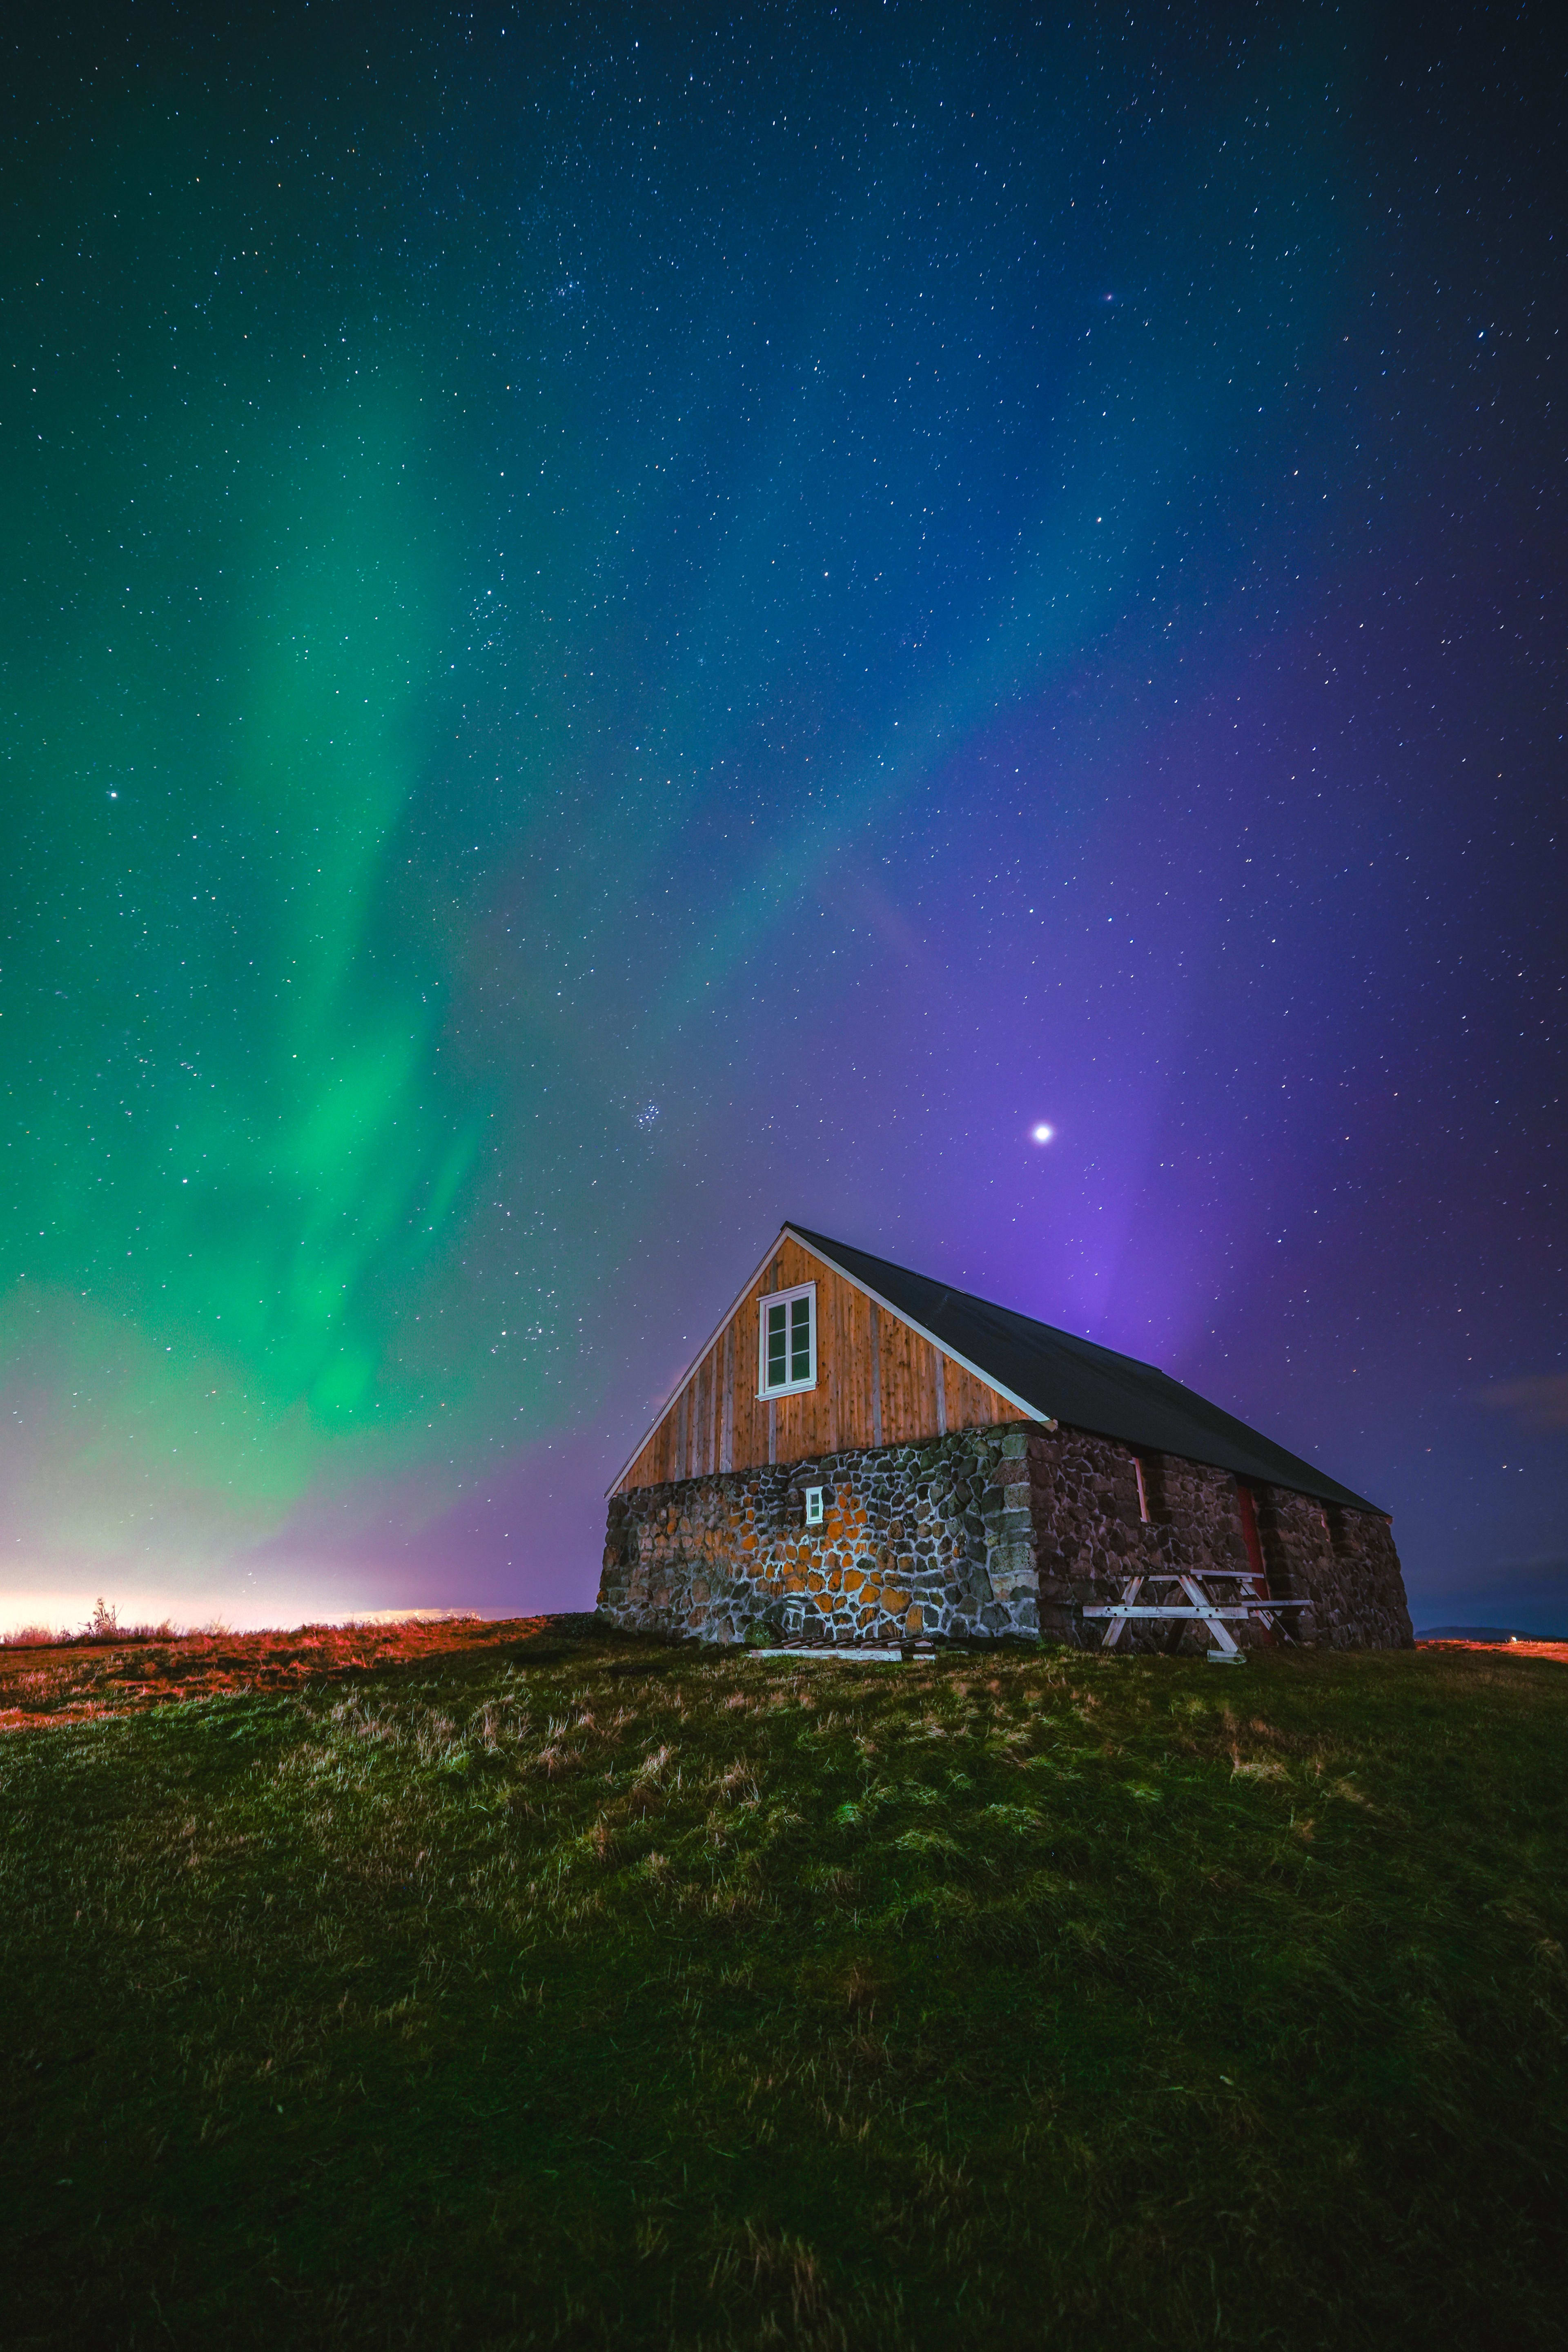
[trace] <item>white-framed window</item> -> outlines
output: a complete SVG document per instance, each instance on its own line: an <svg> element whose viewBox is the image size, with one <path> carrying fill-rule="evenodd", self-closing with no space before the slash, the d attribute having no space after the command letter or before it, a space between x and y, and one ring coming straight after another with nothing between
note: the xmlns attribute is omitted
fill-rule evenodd
<svg viewBox="0 0 1568 2352"><path fill-rule="evenodd" d="M805 1524L809 1527L821 1526L824 1521L824 1494L821 1486L812 1486L805 1488Z"/></svg>
<svg viewBox="0 0 1568 2352"><path fill-rule="evenodd" d="M759 1349L759 1394L764 1398L802 1391L816 1385L816 1284L812 1283L763 1297L760 1303Z"/></svg>

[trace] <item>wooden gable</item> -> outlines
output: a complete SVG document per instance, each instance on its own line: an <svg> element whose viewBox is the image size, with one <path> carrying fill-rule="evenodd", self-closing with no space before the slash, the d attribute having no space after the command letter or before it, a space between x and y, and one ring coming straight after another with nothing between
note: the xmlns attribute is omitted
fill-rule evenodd
<svg viewBox="0 0 1568 2352"><path fill-rule="evenodd" d="M946 1432L1042 1417L1017 1399L1007 1397L813 1251L786 1227L764 1264L704 1349L610 1493L693 1477L886 1444L921 1443ZM759 1311L763 1296L808 1283L816 1286L816 1382L811 1390L765 1400L759 1396Z"/></svg>

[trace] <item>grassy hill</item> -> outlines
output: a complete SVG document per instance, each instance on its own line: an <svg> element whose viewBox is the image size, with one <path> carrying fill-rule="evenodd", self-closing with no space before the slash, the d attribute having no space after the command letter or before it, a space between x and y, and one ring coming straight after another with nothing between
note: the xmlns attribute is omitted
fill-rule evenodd
<svg viewBox="0 0 1568 2352"><path fill-rule="evenodd" d="M32 1721L0 1738L0 2212L10 2345L866 2347L1557 2345L1568 2278L1568 1670L1501 1654L1270 1655L1241 1669L1048 1654L861 1668L674 1651L544 1623L329 1651L280 1644L180 1696L176 1653L10 1661L4 1702Z"/></svg>

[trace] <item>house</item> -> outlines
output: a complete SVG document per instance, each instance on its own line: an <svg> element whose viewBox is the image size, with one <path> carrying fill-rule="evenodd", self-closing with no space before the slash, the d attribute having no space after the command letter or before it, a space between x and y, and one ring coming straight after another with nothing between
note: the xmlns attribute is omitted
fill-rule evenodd
<svg viewBox="0 0 1568 2352"><path fill-rule="evenodd" d="M793 1223L786 1224L611 1486L599 1612L616 1624L731 1643L764 1628L840 1643L1009 1636L1097 1645L1101 1632L1078 1614L1085 1601L1117 1600L1129 1574L1183 1569L1243 1575L1278 1599L1302 1599L1296 1639L1333 1648L1411 1646L1413 1631L1388 1517L1375 1506L1153 1368Z"/></svg>

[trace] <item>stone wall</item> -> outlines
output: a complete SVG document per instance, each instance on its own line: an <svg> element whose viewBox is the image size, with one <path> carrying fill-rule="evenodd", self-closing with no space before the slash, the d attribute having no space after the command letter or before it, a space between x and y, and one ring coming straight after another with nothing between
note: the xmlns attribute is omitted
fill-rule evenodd
<svg viewBox="0 0 1568 2352"><path fill-rule="evenodd" d="M1098 1645L1101 1624L1077 1615L1082 1602L1119 1599L1123 1579L1139 1569L1248 1570L1234 1478L1226 1472L1079 1433L1025 1423L956 1433L920 1446L889 1446L631 1490L612 1499L598 1609L616 1624L730 1643L761 1630L837 1642L1016 1636ZM1329 1509L1292 1491L1257 1485L1253 1490L1270 1591L1310 1602L1290 1621L1298 1640L1324 1647L1409 1647L1414 1636L1388 1524L1374 1514ZM1205 1630L1176 1621L1178 1630L1132 1625L1121 1639L1133 1647L1207 1646ZM824 1488L825 1523L805 1525L806 1486ZM1258 1627L1237 1626L1242 1643L1268 1638Z"/></svg>
<svg viewBox="0 0 1568 2352"><path fill-rule="evenodd" d="M1027 1456L1039 1622L1044 1637L1095 1644L1098 1622L1077 1619L1076 1605L1118 1599L1124 1578L1142 1570L1249 1570L1234 1478L1229 1472L1170 1455L1141 1453L1115 1442L1063 1428L1029 1433ZM1325 1507L1293 1491L1255 1483L1253 1490L1269 1593L1311 1603L1286 1620L1288 1631L1310 1647L1412 1647L1414 1637L1392 1530L1379 1515ZM1160 1624L1133 1624L1121 1641L1146 1651L1171 1641L1189 1649L1207 1648L1207 1631L1194 1622L1171 1637ZM1232 1629L1243 1647L1264 1639L1262 1628L1244 1624ZM1142 1517L1138 1483L1140 1465L1149 1517ZM1169 1587L1153 1598L1174 1600Z"/></svg>
<svg viewBox="0 0 1568 2352"><path fill-rule="evenodd" d="M1272 1591L1280 1597L1304 1595L1312 1601L1308 1638L1324 1648L1413 1648L1415 1640L1398 1556L1389 1523L1378 1515L1322 1506L1288 1489L1259 1487L1257 1494L1259 1530Z"/></svg>
<svg viewBox="0 0 1568 2352"><path fill-rule="evenodd" d="M598 1608L615 1623L726 1642L739 1640L760 1619L783 1632L787 1613L806 1638L873 1643L922 1636L1037 1634L1025 1426L957 1433L917 1447L889 1446L631 1490L612 1499ZM825 1522L813 1528L805 1523L805 1491L811 1485L824 1488Z"/></svg>

